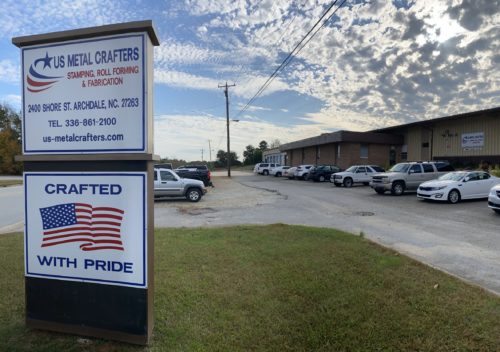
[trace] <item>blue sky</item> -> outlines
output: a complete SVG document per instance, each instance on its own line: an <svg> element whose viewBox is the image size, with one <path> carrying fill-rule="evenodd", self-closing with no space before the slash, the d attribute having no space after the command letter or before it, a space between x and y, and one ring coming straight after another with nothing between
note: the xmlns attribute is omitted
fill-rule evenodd
<svg viewBox="0 0 500 352"><path fill-rule="evenodd" d="M241 110L274 70L320 17L332 1L320 0L203 0L165 1L117 0L55 1L3 0L0 16L0 101L19 110L21 106L20 52L11 42L12 37L139 20L153 19L161 44L155 51L155 153L163 157L197 160L209 158L209 139L214 153L226 147L225 103L223 91L217 86L226 82L237 85L230 89L230 116L241 121L231 123L231 148L242 158L242 152L247 144L258 145L260 140L287 142L341 129L363 131L415 121L500 106L500 0L417 0L371 1L349 0L246 111Z"/></svg>

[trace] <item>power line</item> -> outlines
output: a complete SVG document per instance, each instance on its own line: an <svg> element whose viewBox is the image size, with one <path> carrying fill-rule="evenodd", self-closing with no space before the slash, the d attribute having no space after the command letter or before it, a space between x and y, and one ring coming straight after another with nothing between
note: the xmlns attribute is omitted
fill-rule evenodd
<svg viewBox="0 0 500 352"><path fill-rule="evenodd" d="M344 0L324 22L317 30L316 27L323 19L338 1L339 0L334 0L332 3L313 26L299 42L287 56L279 66L275 70L266 81L244 107L236 116L237 117L241 114L248 109L248 108L262 93L270 84L279 73L282 70L290 63L294 56L298 54L316 34L333 16L347 0ZM302 44L306 39L316 28L316 30L306 42L302 46Z"/></svg>

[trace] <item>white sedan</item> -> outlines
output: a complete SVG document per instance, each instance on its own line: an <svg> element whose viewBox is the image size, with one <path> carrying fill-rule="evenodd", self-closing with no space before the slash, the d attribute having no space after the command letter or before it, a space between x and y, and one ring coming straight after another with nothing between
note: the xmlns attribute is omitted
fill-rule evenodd
<svg viewBox="0 0 500 352"><path fill-rule="evenodd" d="M500 214L500 184L491 188L490 193L488 199L488 206L497 213Z"/></svg>
<svg viewBox="0 0 500 352"><path fill-rule="evenodd" d="M418 188L417 193L417 198L441 201L447 201L454 204L464 199L487 198L492 187L500 183L500 178L495 177L486 172L480 171L459 171L447 173L435 180L428 181L421 184Z"/></svg>
<svg viewBox="0 0 500 352"><path fill-rule="evenodd" d="M291 167L289 166L276 166L270 170L269 174L275 176L275 177L279 177L283 176L283 174Z"/></svg>

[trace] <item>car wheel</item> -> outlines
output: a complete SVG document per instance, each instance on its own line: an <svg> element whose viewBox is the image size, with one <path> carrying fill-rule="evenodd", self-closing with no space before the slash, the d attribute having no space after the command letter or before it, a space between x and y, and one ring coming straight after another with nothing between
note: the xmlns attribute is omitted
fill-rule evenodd
<svg viewBox="0 0 500 352"><path fill-rule="evenodd" d="M292 176L288 177L289 180L293 180L294 178L294 176Z"/></svg>
<svg viewBox="0 0 500 352"><path fill-rule="evenodd" d="M192 202L197 202L201 199L202 195L201 191L199 189L195 188L189 188L186 194L187 201L188 200Z"/></svg>
<svg viewBox="0 0 500 352"><path fill-rule="evenodd" d="M281 172L278 172L274 175L277 177L281 177L282 176Z"/></svg>
<svg viewBox="0 0 500 352"><path fill-rule="evenodd" d="M448 195L448 202L452 204L455 204L459 202L461 198L460 193L458 190L454 189L450 191Z"/></svg>
<svg viewBox="0 0 500 352"><path fill-rule="evenodd" d="M336 187L340 187L342 185L338 183L334 183L334 184Z"/></svg>
<svg viewBox="0 0 500 352"><path fill-rule="evenodd" d="M348 188L352 187L353 183L353 180L350 178L345 178L343 182L344 186Z"/></svg>
<svg viewBox="0 0 500 352"><path fill-rule="evenodd" d="M375 189L376 193L382 195L385 193L385 190L381 189Z"/></svg>
<svg viewBox="0 0 500 352"><path fill-rule="evenodd" d="M325 181L325 177L322 175L320 175L319 178L319 182L324 182Z"/></svg>
<svg viewBox="0 0 500 352"><path fill-rule="evenodd" d="M368 186L369 184L369 182L363 182L363 185Z"/></svg>
<svg viewBox="0 0 500 352"><path fill-rule="evenodd" d="M498 214L500 214L500 210L498 209L492 209Z"/></svg>
<svg viewBox="0 0 500 352"><path fill-rule="evenodd" d="M302 177L303 180L307 180L308 176L308 175L306 172Z"/></svg>
<svg viewBox="0 0 500 352"><path fill-rule="evenodd" d="M404 183L402 182L396 182L392 185L391 194L394 195L399 196L403 194L405 189Z"/></svg>
<svg viewBox="0 0 500 352"><path fill-rule="evenodd" d="M267 176L268 174L269 176L269 171L268 170L264 170L263 173L263 175Z"/></svg>

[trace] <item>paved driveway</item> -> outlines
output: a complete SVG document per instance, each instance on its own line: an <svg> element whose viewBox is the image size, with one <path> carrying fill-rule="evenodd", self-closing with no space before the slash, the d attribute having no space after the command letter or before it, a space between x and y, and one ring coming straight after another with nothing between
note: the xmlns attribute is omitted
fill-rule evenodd
<svg viewBox="0 0 500 352"><path fill-rule="evenodd" d="M9 232L22 231L23 228L24 212L23 186L13 186L9 187L0 187L0 234ZM7 179L6 177L1 179Z"/></svg>
<svg viewBox="0 0 500 352"><path fill-rule="evenodd" d="M363 233L366 237L383 245L393 248L414 258L500 294L500 217L488 208L485 200L464 202L454 205L420 201L412 194L396 197L388 195L380 196L368 187L360 186L349 189L333 187L330 183L316 183L248 174L244 176L234 176L230 179L219 177L214 178L215 187L198 203L194 204L184 201L160 201L155 204L155 227L197 226L220 226L227 225L285 223L337 228L357 234Z"/></svg>

